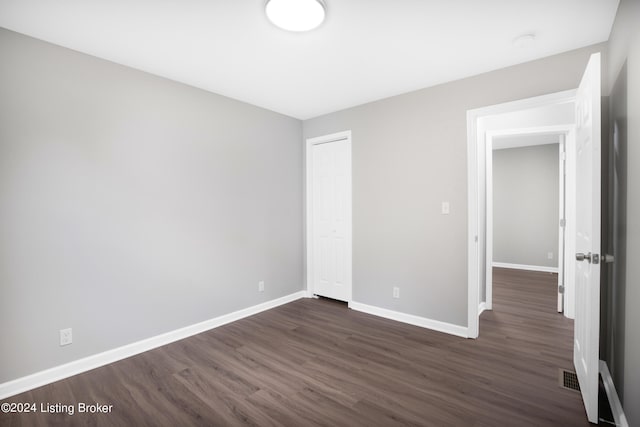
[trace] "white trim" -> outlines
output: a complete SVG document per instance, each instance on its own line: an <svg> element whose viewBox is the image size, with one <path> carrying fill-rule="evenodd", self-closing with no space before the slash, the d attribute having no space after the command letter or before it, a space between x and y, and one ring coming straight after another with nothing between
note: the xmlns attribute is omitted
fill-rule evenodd
<svg viewBox="0 0 640 427"><path fill-rule="evenodd" d="M557 304L557 311L561 313L564 311L564 295L561 291L561 287L564 283L564 272L565 256L564 251L565 227L563 224L563 220L566 225L565 208L565 164L566 152L565 148L567 135L561 135L560 137L558 153L559 169L558 203L559 209L558 215L559 219L558 224L558 248L557 255L558 265L558 281Z"/></svg>
<svg viewBox="0 0 640 427"><path fill-rule="evenodd" d="M484 131L479 120L486 116L563 103L571 102L575 99L576 89L560 92L484 107L467 111L467 188L468 210L467 244L468 298L468 334L470 338L477 338L479 321L479 292L484 278L480 277L480 263L482 259L480 255L485 253L484 228L480 226L480 210L484 215L485 203L484 197L485 174L484 168L485 150Z"/></svg>
<svg viewBox="0 0 640 427"><path fill-rule="evenodd" d="M256 314L299 299L306 297L306 291L301 291L272 300L201 322L103 352L96 354L10 381L0 384L0 400L41 386L73 376L141 353L221 326Z"/></svg>
<svg viewBox="0 0 640 427"><path fill-rule="evenodd" d="M461 337L467 338L468 336L466 327L439 321L418 316L395 311L369 305L352 301L349 304L349 308L358 311L388 319L401 322Z"/></svg>
<svg viewBox="0 0 640 427"><path fill-rule="evenodd" d="M493 147L493 137L499 133L495 132L486 132L485 169L485 198L486 213L485 220L486 224L485 245L485 303L488 308L492 309L493 281L493 272L491 267L493 260L493 255L494 251L493 246L493 215ZM480 316L481 310L478 314Z"/></svg>
<svg viewBox="0 0 640 427"><path fill-rule="evenodd" d="M478 311L479 315L481 315L486 309L487 311L487 306L486 302L482 302L479 304Z"/></svg>
<svg viewBox="0 0 640 427"><path fill-rule="evenodd" d="M313 161L311 148L313 145L346 140L348 149L347 152L347 161L349 169L347 176L347 199L350 201L347 204L347 213L348 223L346 227L347 243L347 254L348 260L346 264L347 268L348 292L348 304L352 299L353 294L352 273L352 231L353 227L352 210L352 135L350 130L348 130L327 135L306 139L305 149L306 153L306 161L305 165L306 173L306 183L305 187L306 203L305 225L306 231L306 240L305 244L306 254L306 290L309 296L314 296L313 281L313 213L312 198L313 172L312 167Z"/></svg>
<svg viewBox="0 0 640 427"><path fill-rule="evenodd" d="M480 283L479 258L480 249L479 240L478 197L479 187L478 182L479 174L477 158L478 154L477 133L478 135L478 120L481 114L478 110L469 110L467 114L467 187L468 209L467 239L468 303L468 312L467 316L468 320L467 333L470 338L477 338L479 330L479 311L478 313Z"/></svg>
<svg viewBox="0 0 640 427"><path fill-rule="evenodd" d="M612 412L617 427L630 427L624 413L622 405L620 401L608 367L605 361L601 360L599 362L599 371L603 381L604 386Z"/></svg>
<svg viewBox="0 0 640 427"><path fill-rule="evenodd" d="M563 312L564 316L571 319L575 319L575 277L576 263L575 261L576 229L576 133L574 128L568 134L565 140L565 150L566 154L565 165L565 223L564 257L565 261L563 274L565 287Z"/></svg>
<svg viewBox="0 0 640 427"><path fill-rule="evenodd" d="M529 265L508 263L494 262L492 264L493 267L512 269L526 270L533 271L554 273L558 273L558 268L556 267L543 266Z"/></svg>

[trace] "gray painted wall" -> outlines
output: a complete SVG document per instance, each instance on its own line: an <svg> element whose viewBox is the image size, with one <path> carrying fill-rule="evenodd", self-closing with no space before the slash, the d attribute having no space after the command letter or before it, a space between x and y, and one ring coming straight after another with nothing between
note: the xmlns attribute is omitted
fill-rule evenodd
<svg viewBox="0 0 640 427"><path fill-rule="evenodd" d="M558 267L559 175L559 144L549 144L526 147L493 150L493 262L553 267ZM553 259L548 259L547 252L553 252Z"/></svg>
<svg viewBox="0 0 640 427"><path fill-rule="evenodd" d="M576 88L591 53L603 50L605 46L601 44L367 104L304 121L303 126L305 138L351 129L353 141L353 293L355 301L463 326L467 325L467 165L466 110ZM450 201L451 215L441 215L441 201ZM392 288L395 284L401 288L401 299L392 299Z"/></svg>
<svg viewBox="0 0 640 427"><path fill-rule="evenodd" d="M613 237L609 249L615 252L616 262L609 276L607 305L603 307L602 312L608 322L606 335L600 338L606 342L605 353L600 356L606 358L630 426L640 425L640 331L640 311L637 306L640 301L640 263L634 261L640 258L640 173L638 167L640 163L640 33L638 25L640 21L640 2L633 0L621 0L609 42L608 80L611 91L609 100L610 108L610 132L612 176L617 180L618 194L609 194L611 216L618 227L612 230ZM614 143L614 131L617 127L617 142ZM615 188L611 182L610 189Z"/></svg>
<svg viewBox="0 0 640 427"><path fill-rule="evenodd" d="M303 178L301 121L0 29L0 243L0 383L19 377L289 294L303 289ZM73 345L58 346L58 329L73 327ZM258 280L266 281L265 293L257 293Z"/></svg>

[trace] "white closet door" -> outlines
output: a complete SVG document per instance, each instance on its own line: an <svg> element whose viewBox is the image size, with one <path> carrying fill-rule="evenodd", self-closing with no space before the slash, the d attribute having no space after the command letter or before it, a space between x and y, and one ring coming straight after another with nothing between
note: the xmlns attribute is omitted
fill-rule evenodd
<svg viewBox="0 0 640 427"><path fill-rule="evenodd" d="M311 188L312 208L312 266L313 294L344 301L349 301L351 292L351 234L350 145L347 138L335 141L311 145L312 155L312 184Z"/></svg>

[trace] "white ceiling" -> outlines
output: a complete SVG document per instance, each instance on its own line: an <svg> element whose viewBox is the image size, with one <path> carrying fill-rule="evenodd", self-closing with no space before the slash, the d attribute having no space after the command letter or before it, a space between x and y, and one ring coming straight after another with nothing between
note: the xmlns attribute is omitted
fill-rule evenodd
<svg viewBox="0 0 640 427"><path fill-rule="evenodd" d="M263 0L0 0L0 26L82 52L178 81L301 119L305 119L379 99L578 48L608 40L619 0L327 0L327 21L310 33L289 33L276 28L265 19ZM512 42L517 36L533 32L537 35L535 43L527 48L517 48Z"/></svg>

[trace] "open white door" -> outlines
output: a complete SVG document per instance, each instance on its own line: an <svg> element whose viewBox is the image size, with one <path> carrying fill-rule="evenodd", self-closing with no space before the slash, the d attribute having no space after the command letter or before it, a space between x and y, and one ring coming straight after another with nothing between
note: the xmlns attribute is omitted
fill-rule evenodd
<svg viewBox="0 0 640 427"><path fill-rule="evenodd" d="M599 330L600 288L601 176L601 100L600 53L591 56L578 90L576 99L576 265L574 344L574 362L588 419L592 423L598 423Z"/></svg>

